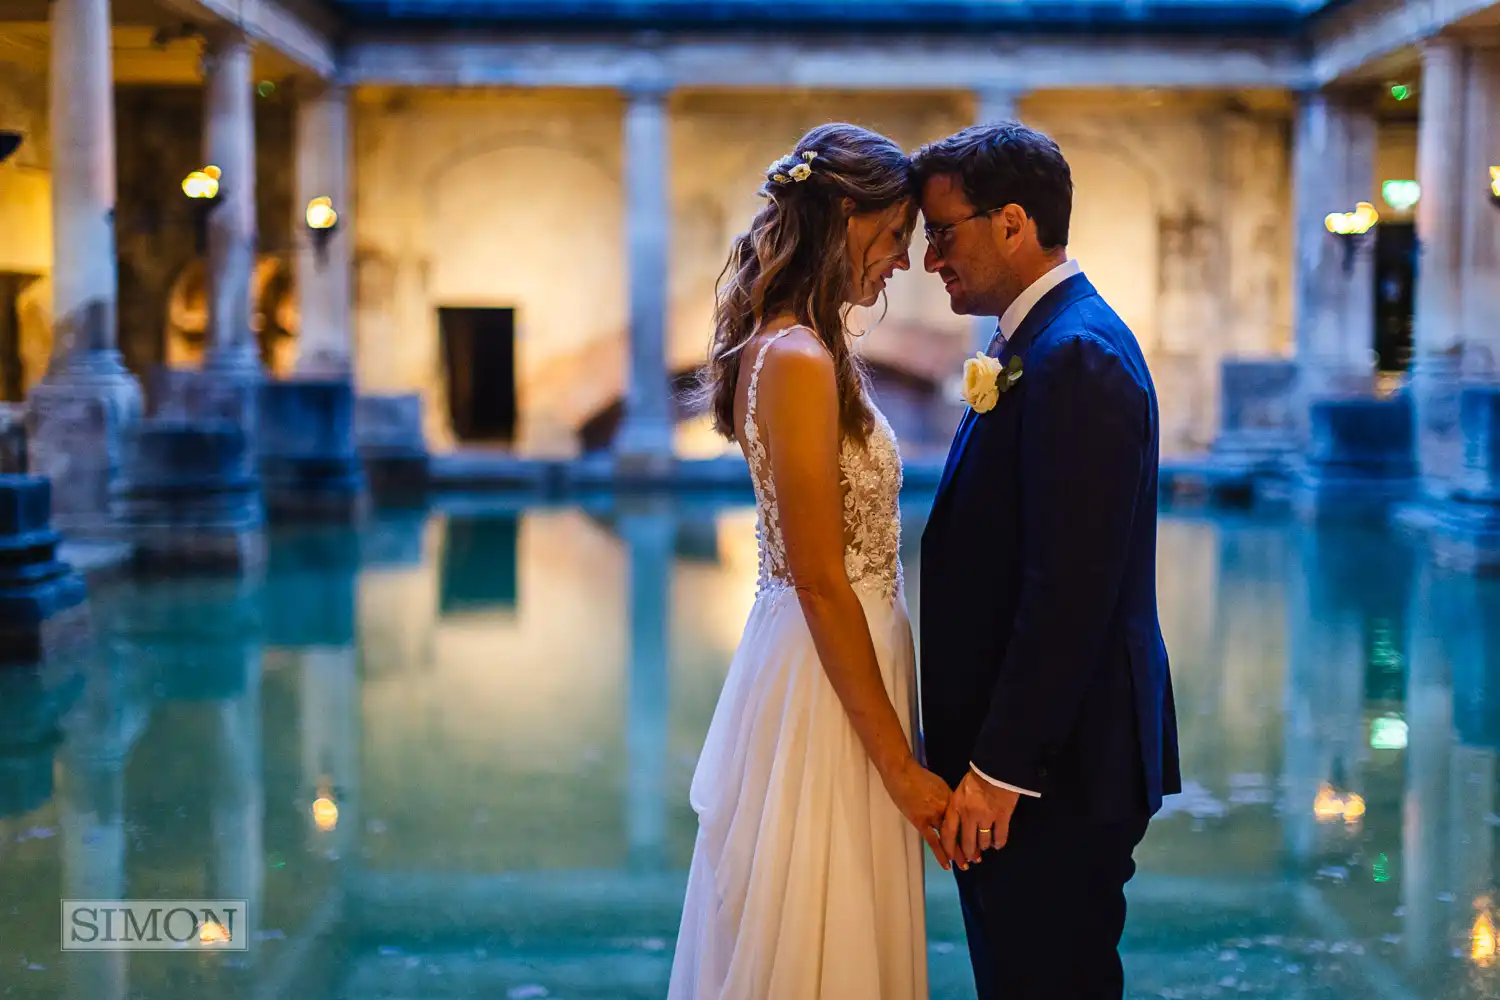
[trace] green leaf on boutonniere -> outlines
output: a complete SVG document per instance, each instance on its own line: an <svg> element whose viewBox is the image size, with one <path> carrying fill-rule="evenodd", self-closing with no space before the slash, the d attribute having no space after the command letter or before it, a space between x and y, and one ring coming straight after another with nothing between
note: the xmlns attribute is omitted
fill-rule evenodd
<svg viewBox="0 0 1500 1000"><path fill-rule="evenodd" d="M1006 369L998 382L998 387L1001 392L1006 391L1020 379L1023 373L1023 365L1020 356L1013 356L1010 360Z"/></svg>

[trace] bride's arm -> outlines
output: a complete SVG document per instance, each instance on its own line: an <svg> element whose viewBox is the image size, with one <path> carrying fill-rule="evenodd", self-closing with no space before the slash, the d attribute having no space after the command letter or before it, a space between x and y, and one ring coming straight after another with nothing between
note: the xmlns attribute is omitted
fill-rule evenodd
<svg viewBox="0 0 1500 1000"><path fill-rule="evenodd" d="M940 861L947 864L932 828L940 824L950 792L945 782L919 765L885 688L863 609L846 575L839 459L838 399L833 361L811 334L800 332L771 344L759 385L757 415L767 441L770 470L789 570L820 661L861 742L896 804L931 844Z"/></svg>

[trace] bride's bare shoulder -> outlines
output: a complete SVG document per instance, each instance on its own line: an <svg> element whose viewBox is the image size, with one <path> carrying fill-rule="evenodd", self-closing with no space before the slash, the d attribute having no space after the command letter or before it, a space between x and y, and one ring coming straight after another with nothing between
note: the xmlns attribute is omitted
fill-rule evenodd
<svg viewBox="0 0 1500 1000"><path fill-rule="evenodd" d="M832 377L834 373L833 359L817 334L808 327L797 325L771 335L763 347L766 376L796 380L820 380L825 377Z"/></svg>

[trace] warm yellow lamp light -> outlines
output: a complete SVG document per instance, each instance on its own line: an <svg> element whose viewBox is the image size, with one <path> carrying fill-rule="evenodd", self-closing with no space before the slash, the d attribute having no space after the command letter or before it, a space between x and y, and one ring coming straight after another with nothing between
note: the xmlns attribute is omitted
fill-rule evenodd
<svg viewBox="0 0 1500 1000"><path fill-rule="evenodd" d="M1354 212L1331 213L1325 217L1325 226L1330 233L1340 236L1354 236L1366 234L1379 220L1379 214L1370 202L1359 202Z"/></svg>
<svg viewBox="0 0 1500 1000"><path fill-rule="evenodd" d="M182 182L182 190L187 197L195 200L212 199L218 196L220 186L221 172L218 167L209 165L202 170L192 171Z"/></svg>
<svg viewBox="0 0 1500 1000"><path fill-rule="evenodd" d="M1486 967L1493 963L1497 947L1496 926L1488 912L1481 912L1476 919L1471 930L1471 959L1475 964Z"/></svg>
<svg viewBox="0 0 1500 1000"><path fill-rule="evenodd" d="M324 196L312 198L308 205L305 215L308 228L315 230L328 230L334 228L338 221L337 212L333 209L331 198Z"/></svg>

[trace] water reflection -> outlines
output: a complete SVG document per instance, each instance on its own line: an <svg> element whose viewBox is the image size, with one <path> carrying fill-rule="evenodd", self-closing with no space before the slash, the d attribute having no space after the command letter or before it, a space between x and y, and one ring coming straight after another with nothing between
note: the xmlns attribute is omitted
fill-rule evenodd
<svg viewBox="0 0 1500 1000"><path fill-rule="evenodd" d="M97 643L74 665L0 674L0 884L16 887L17 930L0 937L0 991L75 998L350 995L654 997L662 993L696 821L686 799L692 768L755 588L754 516L746 507L638 499L580 508L387 512L370 529L278 533L261 580L145 581L96 594ZM1140 851L1126 949L1133 996L1482 997L1496 990L1496 754L1500 747L1500 584L1441 573L1408 548L1378 534L1247 520L1172 518L1162 522L1159 592L1176 682L1188 790L1170 800ZM241 957L57 953L57 898L144 897L250 899L252 950ZM929 885L934 997L972 996L950 881L934 868ZM915 566L924 502L907 508L908 601L918 610Z"/></svg>

